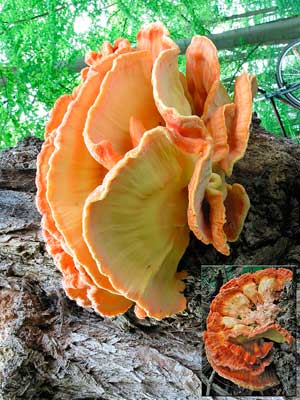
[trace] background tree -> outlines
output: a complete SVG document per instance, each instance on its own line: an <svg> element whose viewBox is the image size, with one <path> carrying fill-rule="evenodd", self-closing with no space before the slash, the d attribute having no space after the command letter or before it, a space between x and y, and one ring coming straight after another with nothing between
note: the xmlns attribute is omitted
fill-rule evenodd
<svg viewBox="0 0 300 400"><path fill-rule="evenodd" d="M63 93L71 92L78 79L78 68L85 52L90 49L97 50L105 39L111 41L120 36L127 36L133 43L141 24L157 20L164 22L175 39L188 38L196 34L215 34L280 20L282 24L286 24L285 18L299 16L299 1L285 0L238 0L213 0L209 2L202 0L149 0L145 1L133 0L44 0L1 0L0 8L0 148L12 145L29 134L43 137L44 125L55 99ZM232 91L233 78L244 69L256 74L262 87L271 90L276 87L274 75L276 60L282 48L289 39L282 34L282 43L258 42L250 44L242 41L238 47L220 50L222 77L229 91ZM287 130L292 137L297 138L300 134L300 112L286 105L280 103L279 107ZM264 101L257 101L255 107L266 128L272 132L280 134L280 130L269 104ZM180 57L180 65L184 70L184 56Z"/></svg>

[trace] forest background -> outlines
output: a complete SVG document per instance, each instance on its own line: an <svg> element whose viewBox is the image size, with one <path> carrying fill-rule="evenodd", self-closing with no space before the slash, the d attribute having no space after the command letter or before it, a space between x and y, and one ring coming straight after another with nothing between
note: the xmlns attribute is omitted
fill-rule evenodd
<svg viewBox="0 0 300 400"><path fill-rule="evenodd" d="M212 35L219 50L222 80L228 91L232 94L234 78L244 70L257 75L260 87L269 91L276 90L275 70L278 57L285 45L293 38L300 37L300 0L157 0L0 0L0 148L11 146L30 134L43 138L45 124L55 100L64 93L70 93L79 81L79 71L84 66L83 61L84 54L89 50L98 50L104 40L113 41L120 36L127 37L134 44L136 35L142 24L160 20L166 25L174 39L190 38L195 34ZM279 110L289 137L300 142L300 111L285 104L277 102ZM281 131L270 104L259 95L254 102L254 108L266 129L272 133L280 135ZM267 34L262 34L265 24L277 21ZM180 55L180 69L185 70L185 57ZM228 31L235 31L228 40Z"/></svg>

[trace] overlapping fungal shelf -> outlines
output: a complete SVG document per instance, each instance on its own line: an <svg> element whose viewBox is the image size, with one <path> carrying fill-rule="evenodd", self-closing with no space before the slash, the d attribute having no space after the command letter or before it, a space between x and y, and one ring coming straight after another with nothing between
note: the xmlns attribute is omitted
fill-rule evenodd
<svg viewBox="0 0 300 400"><path fill-rule="evenodd" d="M87 67L82 70L80 85L70 94L62 96L55 104L46 127L45 141L37 161L37 205L42 217L42 226L47 247L63 277L63 286L68 296L82 306L92 306L99 314L111 316L123 313L134 304L138 318L151 317L160 319L186 309L186 300L183 294L185 273L176 273L177 266L187 246L190 229L203 243L212 245L226 256L231 251L228 242L237 240L242 229L250 204L246 191L239 183L227 184L226 177L230 176L234 163L243 157L247 146L252 109L252 97L255 92L256 81L253 76L243 73L236 81L233 101L220 81L220 67L215 46L209 39L199 36L194 37L186 53L187 63L186 75L179 72L177 58L180 50L161 22L143 26L137 35L137 46L133 48L127 39L119 38L112 44L105 42L100 52L90 52L86 58Z"/></svg>
<svg viewBox="0 0 300 400"><path fill-rule="evenodd" d="M284 268L266 268L253 273L247 273L229 281L221 288L219 293L212 302L207 320L207 329L203 335L207 359L215 371L221 376L244 388L259 391L275 386L279 383L278 379L271 365L272 361L272 350L274 343L283 343L292 344L293 338L290 333L275 321L280 309L277 303L286 283L292 279L292 271Z"/></svg>

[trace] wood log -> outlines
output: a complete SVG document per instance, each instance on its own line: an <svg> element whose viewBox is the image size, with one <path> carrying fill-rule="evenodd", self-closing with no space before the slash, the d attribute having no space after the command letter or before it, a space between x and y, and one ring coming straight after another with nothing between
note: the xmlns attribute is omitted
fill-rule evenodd
<svg viewBox="0 0 300 400"><path fill-rule="evenodd" d="M67 299L62 289L60 272L56 270L45 248L40 230L40 217L34 205L35 181L35 160L42 142L34 138L27 138L15 148L1 151L0 159L0 399L8 400L17 399L139 399L187 399L191 400L203 398L202 384L211 388L211 393L226 396L234 393L214 382L209 382L202 369L202 335L204 310L210 299L201 298L201 265L231 265L252 264L259 265L300 264L300 144L273 136L254 125L246 155L235 167L231 181L243 184L248 192L252 205L241 236L238 242L231 245L231 255L227 257L220 255L210 246L203 245L193 237L181 263L188 272L186 292L188 306L186 311L178 315L159 321L151 319L137 320L132 311L115 318L104 318L88 309L83 309ZM286 386L281 378L282 385L263 394L272 396L285 394Z"/></svg>

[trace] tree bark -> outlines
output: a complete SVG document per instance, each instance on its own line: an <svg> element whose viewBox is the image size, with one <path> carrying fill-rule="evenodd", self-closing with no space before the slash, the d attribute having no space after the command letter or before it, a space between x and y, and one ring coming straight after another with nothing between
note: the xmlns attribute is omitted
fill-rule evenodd
<svg viewBox="0 0 300 400"><path fill-rule="evenodd" d="M126 315L111 319L101 317L90 310L80 308L66 298L61 287L61 278L45 249L40 230L40 217L34 205L35 179L35 162L41 143L38 139L27 138L15 148L2 151L0 160L0 400L23 399L131 399L181 399L202 399L202 384L210 385L201 367L202 353L202 327L205 304L201 302L201 266L215 264L257 264L300 264L300 145L271 135L256 127L252 132L246 156L236 165L231 181L243 184L247 190L252 204L244 229L238 242L231 245L231 255L227 257L220 255L210 246L203 245L193 237L180 265L189 272L186 290L188 306L185 312L162 321L136 319L130 310ZM230 392L217 382L211 382L211 393L226 396ZM273 396L281 394L284 389L282 385L265 393Z"/></svg>

